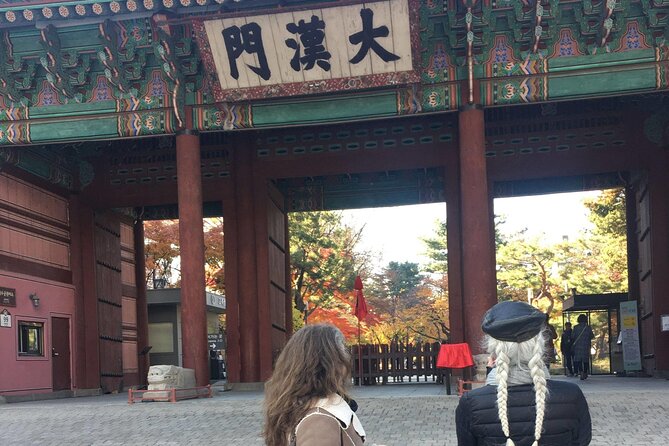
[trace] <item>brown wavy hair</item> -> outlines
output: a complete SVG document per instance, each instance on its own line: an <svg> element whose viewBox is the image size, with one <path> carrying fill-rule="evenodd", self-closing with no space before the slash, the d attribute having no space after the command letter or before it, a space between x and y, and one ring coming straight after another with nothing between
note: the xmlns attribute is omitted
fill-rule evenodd
<svg viewBox="0 0 669 446"><path fill-rule="evenodd" d="M265 385L265 423L263 435L268 446L287 446L290 435L298 423L306 414L317 400L337 393L347 399L351 376L351 356L344 342L344 336L335 326L327 324L315 324L306 326L295 333L287 343L277 360L272 377Z"/></svg>

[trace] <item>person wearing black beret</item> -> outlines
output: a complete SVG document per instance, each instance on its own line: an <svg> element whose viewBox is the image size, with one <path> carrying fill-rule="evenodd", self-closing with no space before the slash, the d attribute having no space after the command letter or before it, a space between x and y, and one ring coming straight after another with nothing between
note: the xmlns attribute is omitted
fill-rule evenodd
<svg viewBox="0 0 669 446"><path fill-rule="evenodd" d="M508 446L589 446L592 436L592 428L588 405L582 392L578 386L568 382L552 380L544 363L546 315L527 303L508 301L495 305L484 315L482 326L487 351L495 359L495 366L487 377L486 386L471 391L463 395L456 410L456 429L459 446L503 445Z"/></svg>

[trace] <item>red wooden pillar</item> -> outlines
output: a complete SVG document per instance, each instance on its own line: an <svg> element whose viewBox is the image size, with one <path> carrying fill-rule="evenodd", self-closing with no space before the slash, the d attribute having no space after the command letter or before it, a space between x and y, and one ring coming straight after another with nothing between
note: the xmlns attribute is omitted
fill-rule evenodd
<svg viewBox="0 0 669 446"><path fill-rule="evenodd" d="M250 146L242 146L235 149L235 169L233 173L235 184L237 211L237 260L238 274L237 297L239 308L239 316L240 382L260 382L259 363L258 317L257 268L256 255L257 255L255 226L256 222L254 192L253 152ZM267 338L264 342L271 341Z"/></svg>
<svg viewBox="0 0 669 446"><path fill-rule="evenodd" d="M448 255L447 259L448 275L449 317L450 335L450 341L454 343L465 342L462 279L462 259L460 193L459 160L455 150L446 157L446 166L444 176L445 180L445 193L447 208L447 247Z"/></svg>
<svg viewBox="0 0 669 446"><path fill-rule="evenodd" d="M148 309L146 289L145 255L144 240L144 228L142 220L138 220L134 224L133 230L134 234L135 266L136 300L137 336L138 365L139 383L144 384L146 383L149 365L149 356L146 350L148 343Z"/></svg>
<svg viewBox="0 0 669 446"><path fill-rule="evenodd" d="M460 173L462 266L462 297L465 340L475 352L480 351L480 342L482 335L480 324L485 311L496 303L495 247L487 177L485 153L485 133L484 114L482 109L473 106L461 110L459 114L459 159Z"/></svg>
<svg viewBox="0 0 669 446"><path fill-rule="evenodd" d="M224 187L222 199L224 224L224 257L225 279L226 311L226 370L228 383L239 383L241 379L240 356L240 327L239 302L238 255L239 251L238 240L237 208L235 198L235 182L231 179L228 187Z"/></svg>
<svg viewBox="0 0 669 446"><path fill-rule="evenodd" d="M265 178L256 176L254 183L254 210L256 250L256 299L257 327L258 359L258 381L266 381L271 377L272 369L272 329L269 280L270 274L269 268L268 235L268 182ZM249 153L253 147L248 147Z"/></svg>
<svg viewBox="0 0 669 446"><path fill-rule="evenodd" d="M209 375L207 341L204 264L204 238L203 225L200 142L198 135L191 130L183 130L176 135L176 159L178 183L179 231L181 266L181 312L183 367L195 369L196 384L200 386L209 384Z"/></svg>
<svg viewBox="0 0 669 446"><path fill-rule="evenodd" d="M666 154L662 149L654 147L649 170L648 194L650 198L650 208L649 212L651 244L650 275L652 291L652 308L641 308L639 316L643 319L652 318L646 329L642 331L641 336L652 336L652 343L653 351L643 351L642 360L646 359L646 355L654 355L655 370L645 370L655 376L669 377L669 333L661 332L661 316L669 313L669 278L666 273L669 269L669 258L667 254L669 250L669 177L666 172L669 167L669 160Z"/></svg>

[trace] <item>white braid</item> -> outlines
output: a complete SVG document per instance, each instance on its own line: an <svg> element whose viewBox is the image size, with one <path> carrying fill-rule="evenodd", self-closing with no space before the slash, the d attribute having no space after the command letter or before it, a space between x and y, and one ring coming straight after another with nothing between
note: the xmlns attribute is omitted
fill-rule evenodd
<svg viewBox="0 0 669 446"><path fill-rule="evenodd" d="M508 410L507 406L508 396L508 388L507 383L509 368L509 364L510 360L505 351L504 345L498 344L495 352L497 373L497 398L498 414L504 434L507 438L506 446L514 446L514 442L510 439L510 431L508 419Z"/></svg>
<svg viewBox="0 0 669 446"><path fill-rule="evenodd" d="M545 351L543 337L540 333L534 347L534 354L529 362L530 371L533 381L535 393L536 412L535 425L535 434L534 432L535 441L532 446L538 446L541 436L543 423L545 412L546 401L548 393L546 378L544 372L544 366L543 355Z"/></svg>
<svg viewBox="0 0 669 446"><path fill-rule="evenodd" d="M506 446L515 446L510 437L510 430L508 418L508 376L510 366L524 368L529 367L535 391L536 416L534 436L535 440L532 446L538 446L542 431L548 390L544 370L544 363L543 358L545 351L544 335L540 332L537 336L521 343L501 341L488 336L487 341L487 348L488 352L495 355L497 372L497 398L498 414L504 435L507 437Z"/></svg>

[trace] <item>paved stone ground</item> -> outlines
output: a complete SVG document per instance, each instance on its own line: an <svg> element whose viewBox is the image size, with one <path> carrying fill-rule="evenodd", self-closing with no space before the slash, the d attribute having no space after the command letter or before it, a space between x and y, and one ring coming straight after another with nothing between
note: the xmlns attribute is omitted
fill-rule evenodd
<svg viewBox="0 0 669 446"><path fill-rule="evenodd" d="M0 445L186 445L261 446L263 442L259 435L262 423L262 394L258 392L223 392L211 399L189 400L172 403L139 403L129 406L125 395L114 395L0 405ZM446 396L444 387L431 384L394 384L383 386L355 388L353 393L360 405L359 415L368 433L368 444L382 444L390 446L420 446L455 445L454 412L458 402L458 396ZM645 378L590 377L586 382L572 381L581 385L588 400L593 420L593 446L669 445L669 381Z"/></svg>

